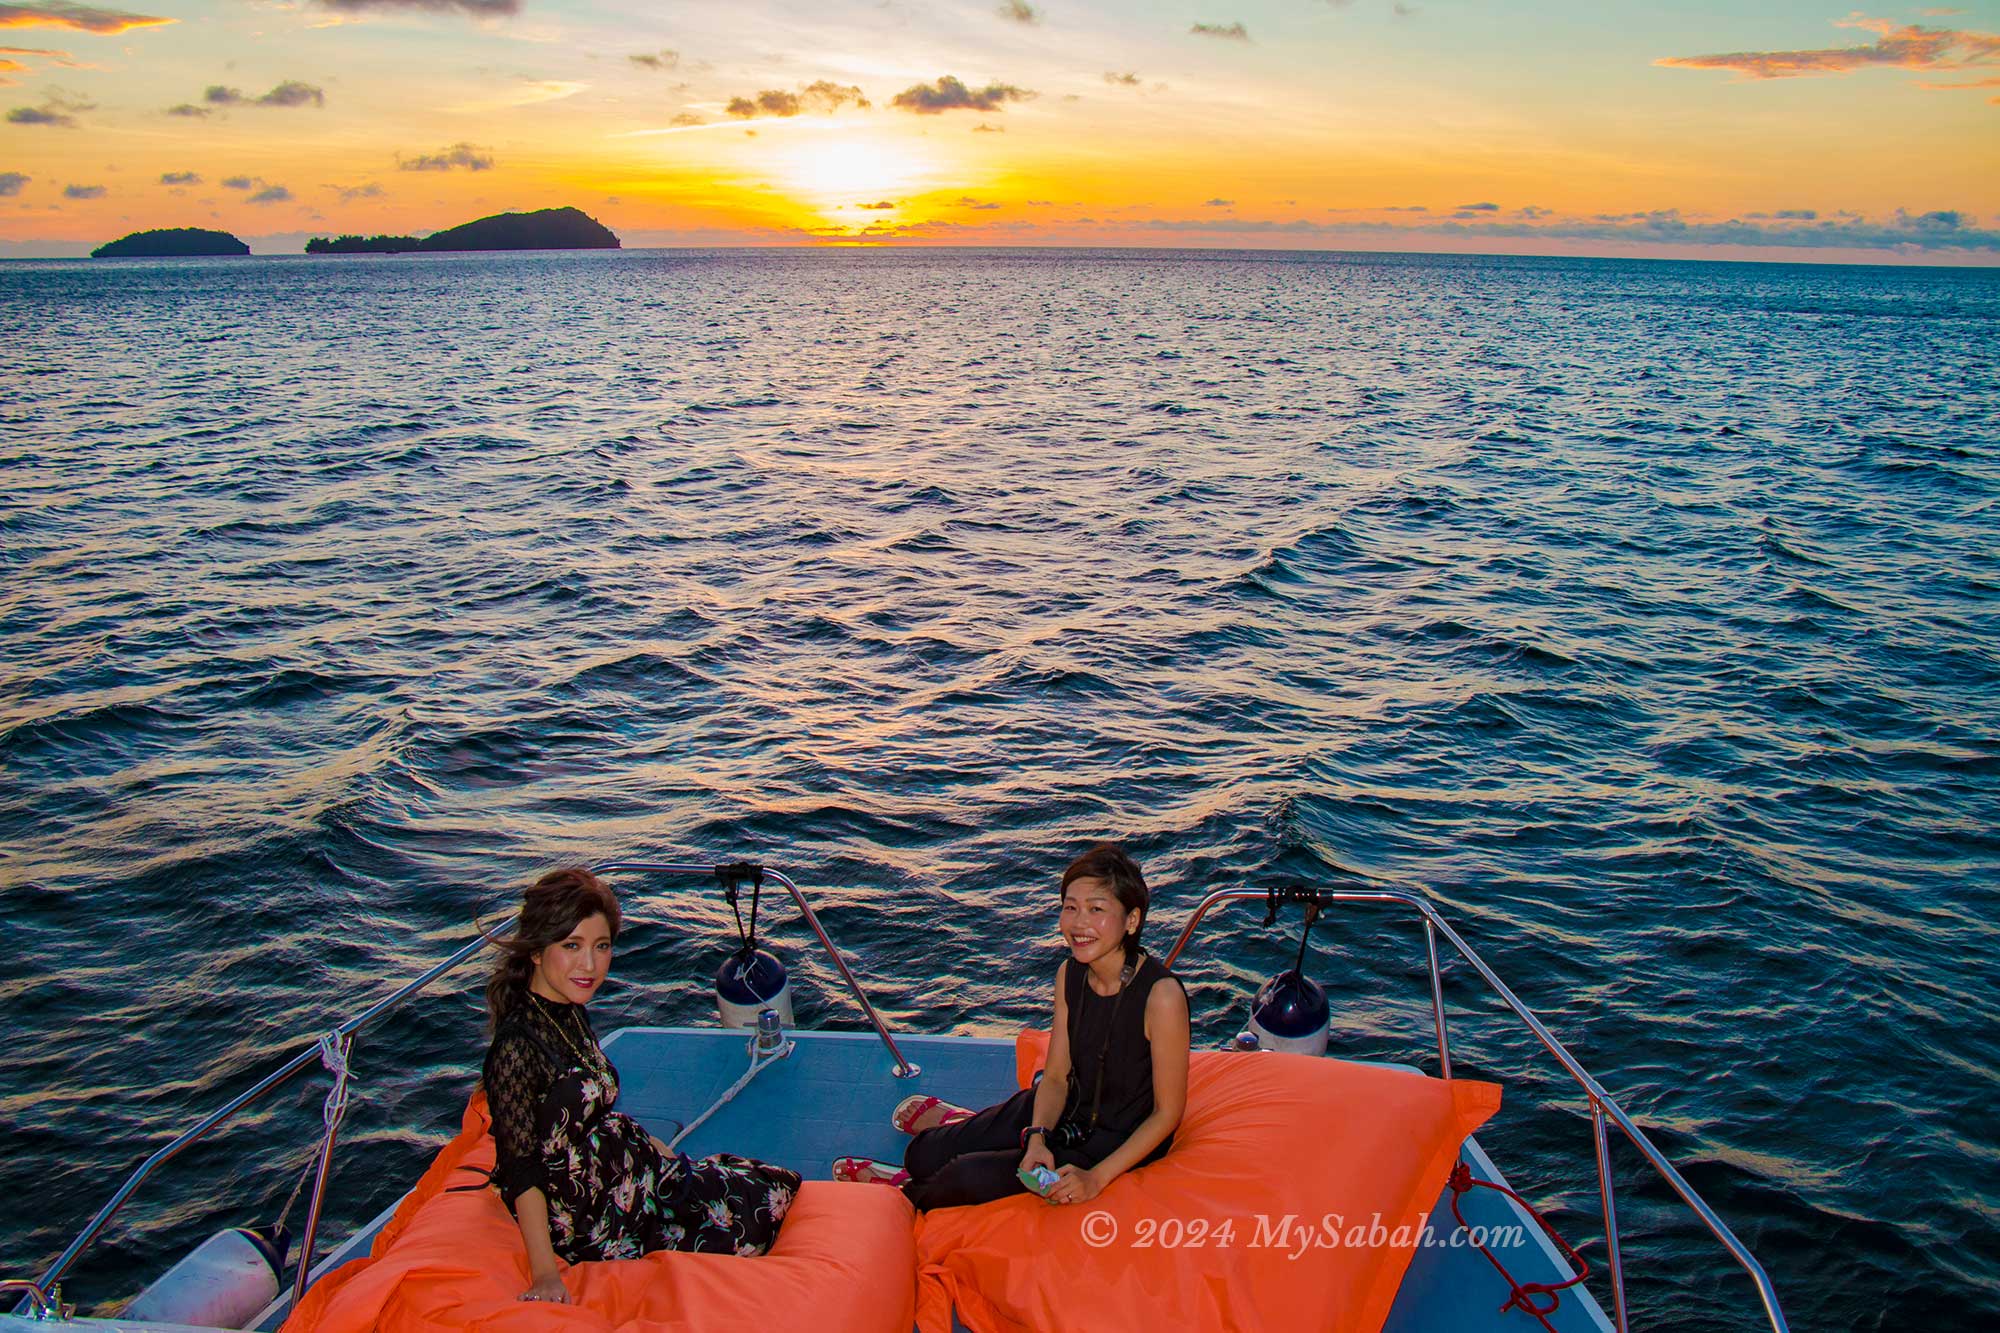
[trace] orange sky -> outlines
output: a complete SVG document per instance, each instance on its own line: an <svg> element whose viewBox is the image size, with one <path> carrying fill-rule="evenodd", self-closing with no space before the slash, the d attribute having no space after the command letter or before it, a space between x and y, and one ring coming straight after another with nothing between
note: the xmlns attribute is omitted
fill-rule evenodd
<svg viewBox="0 0 2000 1333"><path fill-rule="evenodd" d="M135 228L199 224L233 231L262 252L296 252L309 234L431 231L495 211L574 204L637 244L905 243L1263 246L1991 263L2000 253L2000 17L1977 6L1851 16L1806 4L1646 6L1566 0L1525 10L1485 0L1250 0L1221 4L745 0L732 6L547 0L182 0L130 10L53 0L0 3L0 77L11 82L0 154L0 255L78 253Z"/></svg>

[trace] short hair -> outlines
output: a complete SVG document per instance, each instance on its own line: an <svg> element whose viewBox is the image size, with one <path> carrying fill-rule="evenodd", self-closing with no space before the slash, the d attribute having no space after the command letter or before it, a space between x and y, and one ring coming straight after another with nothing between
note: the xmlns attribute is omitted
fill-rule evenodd
<svg viewBox="0 0 2000 1333"><path fill-rule="evenodd" d="M1123 943L1128 952L1137 950L1150 902L1149 890L1139 865L1119 844L1106 842L1095 845L1071 863L1063 874L1060 887L1064 894L1073 881L1087 877L1108 882L1125 913L1136 910L1141 914L1138 926L1126 934Z"/></svg>

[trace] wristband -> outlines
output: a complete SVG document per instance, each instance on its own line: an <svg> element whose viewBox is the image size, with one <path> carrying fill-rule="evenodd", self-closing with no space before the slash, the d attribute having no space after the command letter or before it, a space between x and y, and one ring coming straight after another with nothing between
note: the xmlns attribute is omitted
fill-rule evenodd
<svg viewBox="0 0 2000 1333"><path fill-rule="evenodd" d="M1039 1134L1046 1138L1049 1132L1046 1128L1036 1125L1031 1125L1021 1132L1019 1142L1021 1150L1025 1152L1028 1146L1030 1137Z"/></svg>

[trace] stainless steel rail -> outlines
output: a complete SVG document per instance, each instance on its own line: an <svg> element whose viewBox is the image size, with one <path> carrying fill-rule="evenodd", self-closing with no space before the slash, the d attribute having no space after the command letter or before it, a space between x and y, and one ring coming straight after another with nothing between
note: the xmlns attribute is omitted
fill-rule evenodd
<svg viewBox="0 0 2000 1333"><path fill-rule="evenodd" d="M822 946L831 958L852 995L895 1062L894 1076L901 1078L916 1077L921 1069L906 1059L869 1000L840 951L827 933L807 898L789 877L775 870L764 868L762 873L785 888ZM641 872L714 877L717 867L679 863L635 862L609 862L592 868L594 873Z"/></svg>
<svg viewBox="0 0 2000 1333"><path fill-rule="evenodd" d="M1605 1117L1615 1124L1751 1278L1773 1333L1790 1333L1772 1282L1754 1256L1655 1146L1618 1103L1421 895L1395 889L1311 890L1309 896L1324 907L1344 903L1385 903L1407 907L1424 921L1441 1070L1444 1077L1452 1077L1435 938L1441 934L1476 971L1584 1090L1591 1105L1600 1191L1606 1226L1615 1323L1618 1333L1627 1333L1627 1308ZM1211 908L1227 902L1242 900L1269 901L1271 894L1265 889L1242 888L1213 891L1201 900L1163 962L1170 970ZM1302 900L1298 890L1286 890L1289 900Z"/></svg>
<svg viewBox="0 0 2000 1333"><path fill-rule="evenodd" d="M351 1054L356 1037L438 979L458 967L500 938L482 933L418 977L300 1049L281 1066L151 1154L131 1174L14 1308L19 1315L38 1305L40 1293L52 1290L137 1190L159 1168L242 1111L320 1060L328 1043L337 1043L343 1058ZM764 874L785 887L822 946L828 951L852 994L895 1061L897 1077L913 1077L921 1070L905 1059L801 890L784 874L766 868ZM300 1255L309 1262L335 1144L337 1118L331 1118L324 1132ZM646 872L714 877L717 866L633 861L606 863L592 867L593 873ZM302 1262L294 1295L302 1294L309 1269ZM344 1101L346 1078L336 1073L336 1092Z"/></svg>

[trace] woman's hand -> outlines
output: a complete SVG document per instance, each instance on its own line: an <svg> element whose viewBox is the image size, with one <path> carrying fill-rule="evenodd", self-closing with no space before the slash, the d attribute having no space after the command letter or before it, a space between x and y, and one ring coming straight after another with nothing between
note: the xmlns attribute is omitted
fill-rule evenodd
<svg viewBox="0 0 2000 1333"><path fill-rule="evenodd" d="M1051 1189L1048 1197L1051 1201L1061 1203L1075 1203L1088 1202L1099 1194L1108 1182L1100 1179L1095 1170L1068 1165L1057 1168L1060 1179Z"/></svg>
<svg viewBox="0 0 2000 1333"><path fill-rule="evenodd" d="M1046 1143L1044 1135L1037 1135L1032 1137L1019 1165L1020 1171L1030 1171L1037 1165L1053 1171L1057 1169L1054 1158Z"/></svg>
<svg viewBox="0 0 2000 1333"><path fill-rule="evenodd" d="M522 1301L530 1301L569 1304L569 1296L558 1272L551 1271L536 1276L530 1287L518 1298Z"/></svg>

